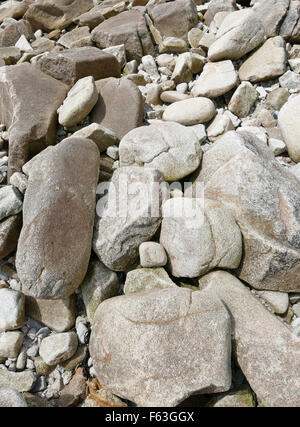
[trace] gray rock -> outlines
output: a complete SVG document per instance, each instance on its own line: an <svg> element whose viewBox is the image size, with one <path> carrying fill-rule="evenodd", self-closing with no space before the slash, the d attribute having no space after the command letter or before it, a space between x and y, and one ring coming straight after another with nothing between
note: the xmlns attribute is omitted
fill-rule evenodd
<svg viewBox="0 0 300 427"><path fill-rule="evenodd" d="M161 267L167 264L167 256L165 251L162 245L158 243L154 242L145 242L140 245L139 249L140 261L142 267L150 268L153 267Z"/></svg>
<svg viewBox="0 0 300 427"><path fill-rule="evenodd" d="M126 295L138 292L146 291L150 291L156 289L163 289L177 286L170 278L167 273L163 268L138 268L127 273L124 289L124 292Z"/></svg>
<svg viewBox="0 0 300 427"><path fill-rule="evenodd" d="M288 90L292 90L299 91L300 89L300 75L292 71L287 71L286 73L282 75L279 79L280 86Z"/></svg>
<svg viewBox="0 0 300 427"><path fill-rule="evenodd" d="M36 381L36 377L34 373L30 370L26 370L22 372L12 372L7 369L2 365L0 365L0 390L3 388L10 388L20 392L30 391L33 387Z"/></svg>
<svg viewBox="0 0 300 427"><path fill-rule="evenodd" d="M218 200L233 214L243 234L243 248L244 252L242 262L237 273L239 277L255 288L261 290L271 290L284 292L299 291L298 275L300 270L300 236L299 213L299 197L300 185L297 179L275 160L273 153L263 142L246 132L237 133L229 131L225 136L216 141L211 149L204 154L201 171L196 181L204 184L204 197Z"/></svg>
<svg viewBox="0 0 300 427"><path fill-rule="evenodd" d="M76 333L72 332L53 334L43 339L40 346L40 355L46 364L50 366L56 365L69 359L74 355L76 351L78 346L78 342Z"/></svg>
<svg viewBox="0 0 300 427"><path fill-rule="evenodd" d="M138 255L138 249L141 243L145 241L150 240L157 230L161 222L161 205L164 198L165 186L163 182L163 178L160 172L151 168L144 168L132 166L119 168L114 172L109 189L107 205L102 213L97 208L97 214L102 216L96 219L93 242L93 247L100 260L111 270L120 271L126 270L130 265L134 263ZM100 199L101 207L104 200Z"/></svg>
<svg viewBox="0 0 300 427"><path fill-rule="evenodd" d="M117 295L120 289L120 285L118 277L116 273L110 270L102 263L99 260L95 259L90 262L88 270L85 278L81 286L82 295L85 306L88 319L92 323L96 311L101 302L107 299Z"/></svg>
<svg viewBox="0 0 300 427"><path fill-rule="evenodd" d="M7 388L1 388L0 391L0 407L28 407L27 403L26 402L21 393L13 389Z"/></svg>
<svg viewBox="0 0 300 427"><path fill-rule="evenodd" d="M23 342L24 334L21 332L17 331L13 331L11 332L4 332L0 333L0 357L7 358L16 358L18 355Z"/></svg>
<svg viewBox="0 0 300 427"><path fill-rule="evenodd" d="M267 310L260 302L238 279L226 272L218 271L209 274L200 280L200 286L222 300L228 309L232 319L234 347L237 361L258 399L264 406L275 407L299 407L300 403L299 374L299 364L300 340L283 323Z"/></svg>
<svg viewBox="0 0 300 427"><path fill-rule="evenodd" d="M24 324L25 308L25 297L21 292L17 291L7 288L0 288L0 331L9 331L21 328Z"/></svg>
<svg viewBox="0 0 300 427"><path fill-rule="evenodd" d="M23 287L30 296L40 299L60 299L68 297L78 288L85 276L89 262L96 201L96 187L98 182L99 166L99 151L96 145L90 140L78 138L68 138L56 146L49 149L31 163L29 182L24 201L23 212L23 227L19 241L16 259L17 272Z"/></svg>
<svg viewBox="0 0 300 427"><path fill-rule="evenodd" d="M257 291L258 295L266 301L274 311L274 312L279 314L283 314L287 311L289 304L289 295L286 293L281 292L265 291Z"/></svg>
<svg viewBox="0 0 300 427"><path fill-rule="evenodd" d="M242 82L238 87L232 96L228 105L228 109L234 114L240 118L247 117L251 109L258 98L259 94L250 82Z"/></svg>
<svg viewBox="0 0 300 427"><path fill-rule="evenodd" d="M15 215L21 212L22 210L22 198L21 194L15 187L11 186L5 186L1 188L0 189L0 221L5 218L9 216Z"/></svg>
<svg viewBox="0 0 300 427"><path fill-rule="evenodd" d="M226 16L221 25L216 35L216 40L210 47L208 51L208 58L212 61L218 61L226 59L230 59L232 60L240 58L260 45L264 39L265 31L262 23L251 9L247 8L233 12Z"/></svg>
<svg viewBox="0 0 300 427"><path fill-rule="evenodd" d="M15 187L23 194L25 193L28 183L28 181L25 175L19 172L15 172L10 178L10 183Z"/></svg>
<svg viewBox="0 0 300 427"><path fill-rule="evenodd" d="M221 301L204 292L193 292L187 289L172 288L117 297L104 301L97 310L91 336L90 351L99 382L110 391L119 396L132 401L141 406L175 406L192 394L211 393L229 390L231 383L230 360L230 321L226 310Z"/></svg>
<svg viewBox="0 0 300 427"><path fill-rule="evenodd" d="M128 133L121 141L119 148L120 166L136 165L158 169L163 174L165 181L176 181L183 178L196 170L200 163L202 155L202 151L197 137L193 131L177 123L165 122L167 123L160 122L135 129Z"/></svg>
<svg viewBox="0 0 300 427"><path fill-rule="evenodd" d="M232 215L220 204L207 199L175 198L167 201L163 206L163 218L161 230L160 241L167 253L169 262L168 265L173 276L178 277L188 277L193 278L202 275L216 267L236 269L239 266L242 254L242 239L240 231Z"/></svg>

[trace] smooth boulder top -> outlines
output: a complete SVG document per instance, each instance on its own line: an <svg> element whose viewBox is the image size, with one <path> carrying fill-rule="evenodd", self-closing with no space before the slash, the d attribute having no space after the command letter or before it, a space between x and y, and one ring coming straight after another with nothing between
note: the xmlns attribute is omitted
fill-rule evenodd
<svg viewBox="0 0 300 427"><path fill-rule="evenodd" d="M23 287L23 291L36 298L43 299L60 299L71 295L81 283L86 273L90 256L92 235L95 211L96 195L96 188L98 180L100 159L98 147L90 140L78 138L68 138L57 145L40 154L30 167L28 186L24 200L23 213L23 226L18 245L16 260L17 271Z"/></svg>
<svg viewBox="0 0 300 427"><path fill-rule="evenodd" d="M205 123L211 120L215 115L216 111L214 103L210 99L203 97L196 97L176 102L168 106L165 110L163 114L163 120L168 121L176 122L185 126Z"/></svg>
<svg viewBox="0 0 300 427"><path fill-rule="evenodd" d="M226 59L236 60L242 57L260 45L264 41L265 33L264 26L252 9L246 9L233 12L226 16L221 25L216 35L216 41L209 47L208 54L208 58L212 61L218 61Z"/></svg>
<svg viewBox="0 0 300 427"><path fill-rule="evenodd" d="M140 406L175 406L192 394L211 393L225 391L230 388L231 382L230 355L231 351L230 338L230 320L226 309L220 300L204 292L192 292L190 289L171 288L115 297L105 301L99 306L95 315L90 343L90 352L98 379L102 386L119 396L130 400Z"/></svg>
<svg viewBox="0 0 300 427"><path fill-rule="evenodd" d="M137 165L157 169L162 173L166 181L176 181L188 175L197 169L200 163L202 156L202 150L197 137L193 131L177 123L171 122L160 122L135 129L128 133L121 141L119 146L120 166Z"/></svg>
<svg viewBox="0 0 300 427"><path fill-rule="evenodd" d="M287 146L288 152L290 156L296 163L300 162L300 125L299 121L300 111L300 95L297 95L284 104L279 113L278 119L278 123Z"/></svg>

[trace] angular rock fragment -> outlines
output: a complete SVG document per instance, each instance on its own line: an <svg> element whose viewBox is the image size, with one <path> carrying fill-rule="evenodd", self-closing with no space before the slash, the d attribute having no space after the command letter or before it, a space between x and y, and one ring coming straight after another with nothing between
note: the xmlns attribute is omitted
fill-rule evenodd
<svg viewBox="0 0 300 427"><path fill-rule="evenodd" d="M287 60L286 43L282 37L278 36L267 40L264 45L248 58L242 65L239 70L239 77L241 81L249 81L253 83L275 78L285 73Z"/></svg>
<svg viewBox="0 0 300 427"><path fill-rule="evenodd" d="M69 26L75 18L93 8L93 0L39 0L34 2L28 9L24 17L29 21L35 31L36 30L41 29L48 32L58 29L63 29Z"/></svg>
<svg viewBox="0 0 300 427"><path fill-rule="evenodd" d="M75 29L64 34L57 42L59 44L68 49L83 47L92 45L90 32L89 27L85 26L86 27L81 27L75 28Z"/></svg>
<svg viewBox="0 0 300 427"><path fill-rule="evenodd" d="M125 295L136 293L138 292L149 291L157 289L161 289L177 287L177 285L171 280L164 268L138 268L127 273L124 289Z"/></svg>
<svg viewBox="0 0 300 427"><path fill-rule="evenodd" d="M192 95L196 97L201 96L211 98L215 98L225 94L235 87L238 83L238 76L231 61L222 61L215 63L207 63L204 67L203 71L200 76L196 81L196 83L192 90Z"/></svg>
<svg viewBox="0 0 300 427"><path fill-rule="evenodd" d="M120 168L115 171L110 184L107 200L104 198L100 199L100 205L96 207L98 216L96 219L93 242L93 248L100 260L105 265L111 270L120 271L126 270L130 265L134 263L138 255L138 249L141 243L145 241L150 240L157 230L161 222L161 205L165 197L165 188L162 175L159 171L152 168L144 168L133 166ZM103 211L99 212L102 207Z"/></svg>
<svg viewBox="0 0 300 427"><path fill-rule="evenodd" d="M40 355L42 358L49 366L56 365L67 360L74 355L78 347L78 343L77 336L75 332L67 332L65 333L61 333L53 334L43 339L40 346Z"/></svg>
<svg viewBox="0 0 300 427"><path fill-rule="evenodd" d="M120 66L117 60L113 55L103 52L95 47L81 47L79 48L69 49L59 52L50 53L42 56L39 60L37 64L41 71L61 81L69 86L73 86L79 79L89 76L93 76L96 81L107 77L119 77L120 73Z"/></svg>
<svg viewBox="0 0 300 427"><path fill-rule="evenodd" d="M88 26L91 30L95 28L97 26L104 21L105 18L102 14L102 10L103 10L101 5L96 5L96 6L89 10L89 11L82 14L76 17L73 21L76 25L83 26Z"/></svg>
<svg viewBox="0 0 300 427"><path fill-rule="evenodd" d="M96 311L101 302L107 299L117 295L120 289L120 285L118 277L116 273L110 270L103 264L99 260L95 259L90 262L88 270L84 280L81 285L81 289L82 295L86 310L87 316L90 322L92 322Z"/></svg>
<svg viewBox="0 0 300 427"><path fill-rule="evenodd" d="M266 309L254 295L238 279L226 272L219 271L208 274L200 280L200 286L222 300L231 314L233 329L234 352L238 362L252 389L264 406L275 407L300 407L299 371L299 364L300 340L285 325Z"/></svg>
<svg viewBox="0 0 300 427"><path fill-rule="evenodd" d="M106 128L114 132L117 136L120 139L130 131L142 125L144 112L144 100L137 86L132 82L125 78L119 79L111 79L98 89L99 93L99 98L91 115L91 121L97 123Z"/></svg>
<svg viewBox="0 0 300 427"><path fill-rule="evenodd" d="M2 259L9 255L17 246L19 236L21 231L22 225L22 214L20 214L8 217L0 222L0 259Z"/></svg>
<svg viewBox="0 0 300 427"><path fill-rule="evenodd" d="M240 118L246 118L254 104L258 100L259 95L255 88L254 88L250 82L242 82L238 87L234 93L228 105L228 109L234 114Z"/></svg>
<svg viewBox="0 0 300 427"><path fill-rule="evenodd" d="M193 0L177 0L172 2L166 2L155 6L149 10L149 14L153 22L154 27L160 34L162 38L167 38L171 37L187 41L187 32L196 25L198 21L197 10Z"/></svg>
<svg viewBox="0 0 300 427"><path fill-rule="evenodd" d="M7 1L2 1L0 7L0 23L2 23L6 18L10 18L17 19L22 18L26 11L29 5L30 4L28 0L19 1L13 0L9 0Z"/></svg>
<svg viewBox="0 0 300 427"><path fill-rule="evenodd" d="M0 189L0 221L10 216L15 215L16 215L21 212L22 208L22 198L21 194L15 187L11 186L5 186L1 188Z"/></svg>
<svg viewBox="0 0 300 427"><path fill-rule="evenodd" d="M19 20L21 21L17 21L13 22L4 28L2 32L0 32L0 47L10 47L15 46L15 45L22 35L24 35L27 40L33 39L34 35L32 29L28 21L24 20Z"/></svg>
<svg viewBox="0 0 300 427"><path fill-rule="evenodd" d="M193 131L177 123L165 122L154 123L149 126L142 127L133 130L126 135L122 140L119 147L120 166L138 165L157 169L162 173L166 181L175 181L185 177L197 169L200 163L202 155L202 150L197 137Z"/></svg>
<svg viewBox="0 0 300 427"><path fill-rule="evenodd" d="M78 138L68 138L55 147L50 147L46 152L41 154L32 164L30 170L28 187L25 196L23 208L23 227L19 241L16 259L16 267L24 289L29 295L39 299L61 299L70 295L76 290L83 280L87 270L90 255L96 196L96 189L99 171L99 151L96 145L90 140Z"/></svg>
<svg viewBox="0 0 300 427"><path fill-rule="evenodd" d="M230 361L230 321L226 310L221 301L204 292L193 292L187 289L171 288L117 297L104 301L97 310L91 336L90 351L99 382L110 391L121 397L132 401L141 406L175 406L192 394L211 393L229 390L231 382Z"/></svg>
<svg viewBox="0 0 300 427"><path fill-rule="evenodd" d="M55 332L64 332L69 330L73 327L75 323L76 311L76 301L74 296L69 297L62 300L46 300L36 299L32 297L26 296L26 315L40 323L45 325Z"/></svg>
<svg viewBox="0 0 300 427"><path fill-rule="evenodd" d="M120 144L119 143L119 139L114 132L96 123L92 123L92 124L83 128L76 132L71 136L78 137L90 139L98 146L100 152L105 151L108 147Z"/></svg>
<svg viewBox="0 0 300 427"><path fill-rule="evenodd" d="M23 63L19 65L3 67L0 70L0 121L5 124L8 130L9 138L9 176L15 172L21 170L21 168L31 156L36 154L48 146L54 144L57 124L57 109L62 103L66 95L66 90L65 86L56 80L35 69L32 65Z"/></svg>
<svg viewBox="0 0 300 427"><path fill-rule="evenodd" d="M102 48L123 44L125 45L126 53L128 61L135 59L140 62L142 57L149 54L154 56L154 47L143 14L138 10L132 9L121 13L106 20L96 27L92 32L92 39L98 47Z"/></svg>
<svg viewBox="0 0 300 427"><path fill-rule="evenodd" d="M241 129L241 133L229 132L214 143L213 147L204 154L201 171L196 181L204 184L204 196L219 201L234 215L243 235L243 257L240 267L237 272L238 276L256 289L290 292L299 290L300 254L300 222L299 199L300 183L296 178L277 162L271 150L259 139Z"/></svg>
<svg viewBox="0 0 300 427"><path fill-rule="evenodd" d="M220 204L207 199L178 198L174 198L167 201L163 206L163 218L161 230L160 241L167 253L169 262L168 266L173 276L178 277L187 277L192 278L200 276L216 267L234 269L238 267L240 263L242 254L242 239L240 231L232 215Z"/></svg>

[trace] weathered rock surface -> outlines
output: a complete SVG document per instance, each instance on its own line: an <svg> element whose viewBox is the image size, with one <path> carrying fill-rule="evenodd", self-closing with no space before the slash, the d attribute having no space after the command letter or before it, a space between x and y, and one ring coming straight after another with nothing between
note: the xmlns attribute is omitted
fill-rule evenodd
<svg viewBox="0 0 300 427"><path fill-rule="evenodd" d="M300 162L300 127L299 123L300 111L300 94L291 99L286 103L284 104L279 113L278 119L278 123L280 128L290 156L296 163Z"/></svg>
<svg viewBox="0 0 300 427"><path fill-rule="evenodd" d="M128 399L141 406L175 406L193 393L209 393L228 390L231 382L230 363L230 337L229 318L226 310L221 302L205 292L193 292L187 289L174 288L123 296L107 300L100 305L96 313L90 345L91 354L98 379L103 386L118 396Z"/></svg>
<svg viewBox="0 0 300 427"><path fill-rule="evenodd" d="M4 388L8 388L13 389L18 392L22 392L29 391L33 388L34 384L35 384L36 378L35 374L30 370L26 370L22 372L12 372L7 369L2 365L0 365L0 390Z"/></svg>
<svg viewBox="0 0 300 427"><path fill-rule="evenodd" d="M18 329L22 327L24 323L25 309L25 299L24 295L20 292L12 289L0 288L0 331L9 331Z"/></svg>
<svg viewBox="0 0 300 427"><path fill-rule="evenodd" d="M114 132L117 136L120 139L131 130L142 125L144 112L144 100L137 86L132 82L125 78L119 79L111 79L99 89L99 98L91 115L91 120Z"/></svg>
<svg viewBox="0 0 300 427"><path fill-rule="evenodd" d="M15 358L17 357L22 346L24 335L22 332L18 331L10 331L8 332L4 332L0 333L0 357L7 358Z"/></svg>
<svg viewBox="0 0 300 427"><path fill-rule="evenodd" d="M239 70L239 77L241 81L249 81L253 83L275 78L285 73L287 61L286 44L283 38L279 36L266 40L263 46L248 58L242 65Z"/></svg>
<svg viewBox="0 0 300 427"><path fill-rule="evenodd" d="M163 119L166 121L176 122L183 125L189 125L200 124L205 123L209 121L214 117L216 110L214 104L210 99L203 97L198 97L177 102L170 105L166 108L163 114Z"/></svg>
<svg viewBox="0 0 300 427"><path fill-rule="evenodd" d="M29 5L29 1L23 1L9 0L7 1L2 1L0 7L0 23L1 23L7 18L9 18L18 19L22 17L26 11Z"/></svg>
<svg viewBox="0 0 300 427"><path fill-rule="evenodd" d="M21 194L15 187L11 186L5 186L1 188L0 189L0 221L10 216L15 215L16 215L21 212L22 208L22 199Z"/></svg>
<svg viewBox="0 0 300 427"><path fill-rule="evenodd" d="M92 45L91 38L90 30L89 27L85 26L86 27L78 27L68 32L61 36L57 43L62 46L69 49L83 47Z"/></svg>
<svg viewBox="0 0 300 427"><path fill-rule="evenodd" d="M69 359L74 355L78 347L78 343L77 336L75 332L68 332L64 333L53 334L43 339L40 346L40 355L47 365L51 366L56 365Z"/></svg>
<svg viewBox="0 0 300 427"><path fill-rule="evenodd" d="M192 90L192 95L196 97L201 96L209 98L215 98L225 94L235 87L238 83L238 76L231 61L227 60L228 61L222 61L215 63L207 63L204 67L203 71L200 76L197 80L195 85Z"/></svg>
<svg viewBox="0 0 300 427"><path fill-rule="evenodd" d="M265 300L274 311L276 313L280 314L284 314L287 310L289 306L289 298L288 293L281 292L267 291L257 291L258 295Z"/></svg>
<svg viewBox="0 0 300 427"><path fill-rule="evenodd" d="M149 14L157 31L159 32L162 38L167 38L171 37L187 41L187 32L196 25L198 20L196 7L194 1L190 0L176 0L176 1L159 4L149 10Z"/></svg>
<svg viewBox="0 0 300 427"><path fill-rule="evenodd" d="M279 320L267 310L263 306L240 281L228 273L219 271L211 273L200 280L200 286L222 300L231 314L232 320L234 350L238 362L251 387L264 406L275 407L293 406L298 408L300 404L299 373L299 362L300 340Z"/></svg>
<svg viewBox="0 0 300 427"><path fill-rule="evenodd" d="M246 9L233 12L226 16L219 29L216 35L216 40L210 47L208 51L208 58L212 61L218 61L226 59L236 60L240 58L257 47L263 42L265 33L263 25L254 12L250 9Z"/></svg>
<svg viewBox="0 0 300 427"><path fill-rule="evenodd" d="M93 0L37 0L28 9L25 15L25 19L27 19L35 30L41 29L49 32L56 29L63 29L69 26L75 18L93 8Z"/></svg>
<svg viewBox="0 0 300 427"><path fill-rule="evenodd" d="M89 11L82 14L76 17L73 21L76 25L83 26L87 26L91 29L93 29L97 26L102 22L103 22L105 18L102 14L102 6L100 5L96 5L96 6L89 10Z"/></svg>
<svg viewBox="0 0 300 427"><path fill-rule="evenodd" d="M32 65L23 63L19 65L3 67L0 68L0 121L6 125L9 133L9 176L20 169L32 155L36 154L48 146L54 144L57 124L57 109L62 103L66 95L66 90L65 86L56 80L35 69Z"/></svg>
<svg viewBox="0 0 300 427"><path fill-rule="evenodd" d="M177 286L170 278L164 268L138 268L127 273L124 289L125 295L145 291L150 291L156 289L163 289Z"/></svg>
<svg viewBox="0 0 300 427"><path fill-rule="evenodd" d="M120 289L120 285L118 277L116 273L110 270L102 263L99 260L95 259L90 262L88 270L84 280L81 286L82 295L86 310L89 321L92 322L96 311L99 305L106 299L113 297L117 295Z"/></svg>
<svg viewBox="0 0 300 427"><path fill-rule="evenodd" d="M120 66L117 60L113 55L103 52L97 48L92 46L90 47L81 47L72 49L68 49L60 52L51 52L44 55L40 58L37 64L41 71L61 81L69 86L73 86L79 79L89 76L93 76L96 81L107 77L119 77L120 73Z"/></svg>
<svg viewBox="0 0 300 427"><path fill-rule="evenodd" d="M196 181L204 184L204 197L219 200L234 216L243 234L244 252L242 262L238 271L238 276L256 289L285 291L289 292L299 290L299 284L298 277L300 266L299 181L276 161L272 152L264 143L251 134L242 131L238 134L234 132L229 132L223 137L216 141L211 149L206 152L203 158L201 171Z"/></svg>
<svg viewBox="0 0 300 427"><path fill-rule="evenodd" d="M135 59L135 60L140 61L143 56L149 54L154 56L154 49L150 34L147 27L143 13L138 10L133 9L121 13L106 20L96 27L92 32L92 39L101 49L117 45L124 44L128 61Z"/></svg>
<svg viewBox="0 0 300 427"><path fill-rule="evenodd" d="M33 32L31 26L29 22L25 20L18 20L20 21L15 21L7 25L0 34L0 47L10 47L15 45L18 41L22 35L25 36L26 40L29 40L33 38Z"/></svg>
<svg viewBox="0 0 300 427"><path fill-rule="evenodd" d="M23 210L23 226L18 246L16 261L17 270L24 289L30 296L40 299L62 299L72 294L82 282L87 270L90 255L96 196L96 189L99 171L99 151L97 147L92 141L78 138L68 138L55 147L49 149L33 162L30 171L29 182L24 201ZM70 248L66 253L65 247Z"/></svg>
<svg viewBox="0 0 300 427"><path fill-rule="evenodd" d="M163 218L161 230L160 241L167 253L169 262L168 266L173 276L178 277L197 277L217 267L233 269L238 267L240 263L242 254L242 240L240 231L232 215L223 208L221 204L207 199L175 198L167 201L163 206Z"/></svg>
<svg viewBox="0 0 300 427"><path fill-rule="evenodd" d="M93 76L88 76L77 81L77 82L68 93L67 97L62 105L58 111L59 115L58 117L59 123L65 127L71 127L76 125L82 121L91 111L97 102L98 100L98 92L94 80Z"/></svg>
<svg viewBox="0 0 300 427"><path fill-rule="evenodd" d="M254 88L250 82L242 82L238 87L234 93L228 105L228 109L234 114L240 118L247 117L250 111L257 99L258 99L259 95L255 88Z"/></svg>
<svg viewBox="0 0 300 427"><path fill-rule="evenodd" d="M17 215L8 217L0 222L0 259L4 258L12 252L17 246L19 236L21 231L22 225L22 213Z"/></svg>
<svg viewBox="0 0 300 427"><path fill-rule="evenodd" d="M96 218L93 241L93 248L100 260L111 270L120 271L126 270L136 259L138 255L138 250L141 243L151 239L159 227L161 222L161 205L165 197L165 188L162 175L159 171L152 168L143 168L134 166L118 168L113 175L109 189L107 200L107 205L102 212L97 211L97 214L102 216Z"/></svg>
<svg viewBox="0 0 300 427"><path fill-rule="evenodd" d="M92 124L83 128L76 132L71 136L75 137L86 138L92 140L98 147L100 152L105 151L108 147L119 144L119 139L114 132L97 123L92 123Z"/></svg>
<svg viewBox="0 0 300 427"><path fill-rule="evenodd" d="M140 245L139 249L140 261L142 267L150 268L153 267L161 267L167 264L167 256L165 251L162 245L158 243L154 242L145 242Z"/></svg>
<svg viewBox="0 0 300 427"><path fill-rule="evenodd" d="M69 330L73 327L75 323L76 311L76 301L74 296L69 297L61 300L46 300L36 299L32 297L26 296L26 315L31 318L48 327L52 330L58 332L64 332Z"/></svg>
<svg viewBox="0 0 300 427"><path fill-rule="evenodd" d="M154 123L149 126L135 129L130 132L121 140L119 148L120 166L138 165L157 169L162 173L166 181L176 181L188 175L197 169L200 163L202 155L202 151L197 137L193 131L177 123L166 122L167 123Z"/></svg>
<svg viewBox="0 0 300 427"><path fill-rule="evenodd" d="M10 388L1 388L0 391L0 407L28 407L28 406L25 400L22 396L22 394L15 390Z"/></svg>

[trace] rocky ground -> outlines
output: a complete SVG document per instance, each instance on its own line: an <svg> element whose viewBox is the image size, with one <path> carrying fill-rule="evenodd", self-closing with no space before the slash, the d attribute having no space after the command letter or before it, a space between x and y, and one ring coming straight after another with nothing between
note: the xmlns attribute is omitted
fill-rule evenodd
<svg viewBox="0 0 300 427"><path fill-rule="evenodd" d="M167 2L163 0L13 0L0 3L0 383L0 406L56 407L194 406L209 407L300 406L300 0L176 0Z"/></svg>

